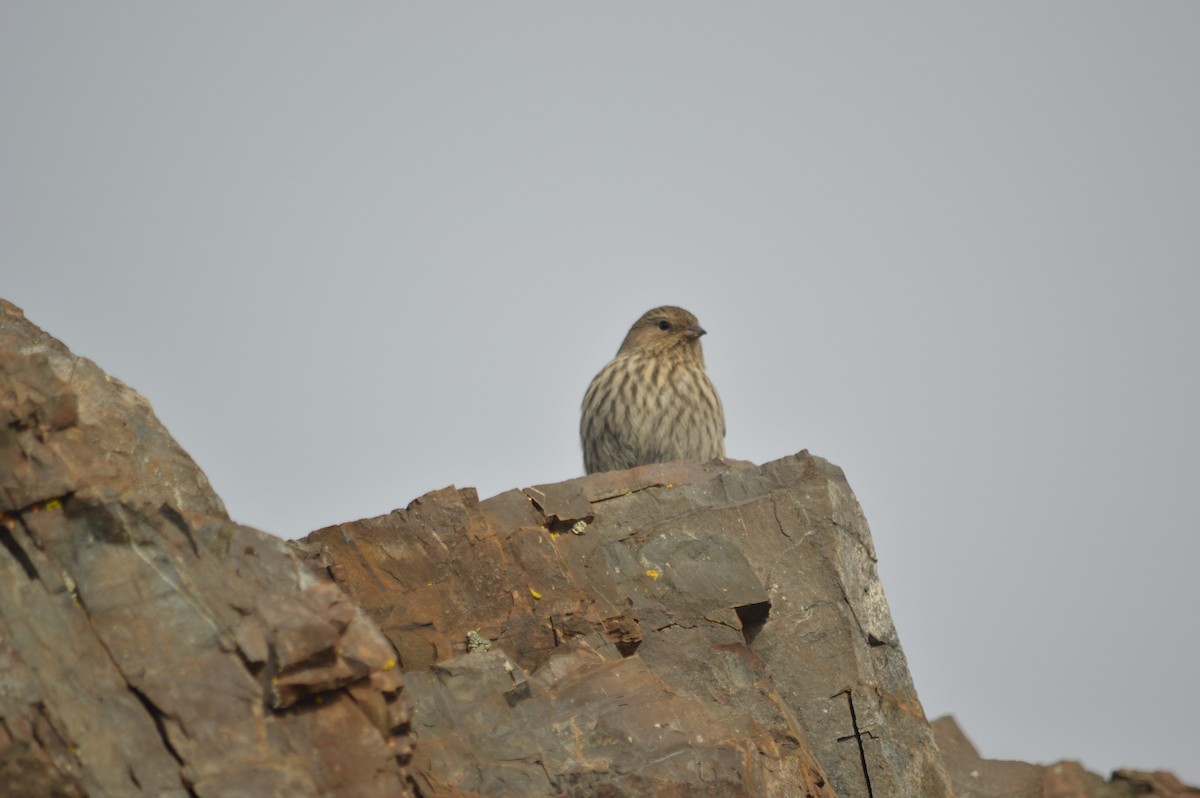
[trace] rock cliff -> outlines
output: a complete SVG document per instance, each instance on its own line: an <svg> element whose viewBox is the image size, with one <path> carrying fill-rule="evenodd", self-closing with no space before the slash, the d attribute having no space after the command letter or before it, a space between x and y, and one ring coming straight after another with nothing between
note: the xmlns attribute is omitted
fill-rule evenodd
<svg viewBox="0 0 1200 798"><path fill-rule="evenodd" d="M809 796L1057 796L1061 798L1200 795L1168 774L1119 771L1108 782L1070 762L1046 767L982 760L951 719L926 722L879 582L869 528L840 468L805 452L760 466L735 461L651 466L508 492L481 502L471 489L435 491L388 515L325 528L291 544L232 522L202 473L159 423L145 399L28 322L14 305L0 302L0 796Z"/></svg>

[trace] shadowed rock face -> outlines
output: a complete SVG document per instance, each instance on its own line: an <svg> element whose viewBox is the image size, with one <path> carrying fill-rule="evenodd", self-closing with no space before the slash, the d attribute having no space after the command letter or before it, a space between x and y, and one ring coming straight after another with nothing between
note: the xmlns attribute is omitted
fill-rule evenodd
<svg viewBox="0 0 1200 798"><path fill-rule="evenodd" d="M736 462L650 466L510 492L480 503L472 490L443 490L421 497L402 512L318 531L299 545L321 561L398 647L420 739L413 765L423 788L436 793L450 786L488 794L635 794L948 796L952 793L905 663L876 572L873 546L861 511L839 468L804 452L761 467ZM490 641L488 652L468 653L468 638Z"/></svg>
<svg viewBox="0 0 1200 798"><path fill-rule="evenodd" d="M401 762L408 753L407 713L399 699L402 683L391 646L334 584L315 578L280 539L231 523L202 473L159 423L144 399L25 320L17 308L0 300L0 793L6 796L393 796L407 794Z"/></svg>

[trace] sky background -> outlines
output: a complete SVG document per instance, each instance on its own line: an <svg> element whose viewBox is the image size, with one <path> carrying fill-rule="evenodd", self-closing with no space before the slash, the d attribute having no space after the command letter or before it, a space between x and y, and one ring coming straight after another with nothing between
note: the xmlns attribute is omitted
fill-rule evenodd
<svg viewBox="0 0 1200 798"><path fill-rule="evenodd" d="M985 757L1045 762L1071 757L1104 774L1116 767L1166 768L1200 784L1200 539L1197 535L1200 279L1200 4L1087 2L963 4L708 3L54 3L5 0L0 8L0 293L70 347L142 392L208 475L235 519L285 537L391 510L443 485L476 486L482 496L581 474L577 413L585 388L640 313L658 304L682 304L701 319L708 368L725 402L729 456L763 463L806 448L844 468L872 526L883 581L926 714L953 713Z"/></svg>

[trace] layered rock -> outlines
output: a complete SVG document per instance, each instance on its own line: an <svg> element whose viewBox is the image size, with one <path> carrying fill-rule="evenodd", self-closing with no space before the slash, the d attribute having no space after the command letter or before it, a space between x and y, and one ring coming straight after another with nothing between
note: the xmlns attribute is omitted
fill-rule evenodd
<svg viewBox="0 0 1200 798"><path fill-rule="evenodd" d="M403 768L409 749L408 719L393 648L335 585L312 576L281 540L231 522L200 470L162 427L143 398L25 320L18 308L0 300L0 793L6 796L394 796L408 794Z"/></svg>

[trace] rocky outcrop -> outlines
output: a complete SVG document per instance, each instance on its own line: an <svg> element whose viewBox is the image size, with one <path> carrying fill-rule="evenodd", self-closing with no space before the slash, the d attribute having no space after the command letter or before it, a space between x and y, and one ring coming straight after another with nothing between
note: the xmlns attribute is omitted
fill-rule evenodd
<svg viewBox="0 0 1200 798"><path fill-rule="evenodd" d="M761 467L736 462L650 466L514 491L480 502L473 491L448 489L423 496L401 512L317 531L301 544L369 614L400 651L420 741L413 764L418 783L427 794L613 795L950 796L951 786L911 681L875 568L875 556L865 519L839 468L804 452Z"/></svg>
<svg viewBox="0 0 1200 798"><path fill-rule="evenodd" d="M203 474L160 425L145 400L26 321L18 309L0 300L0 797L109 796L721 796L959 797L1174 798L1200 794L1167 774L1118 771L1108 782L1069 762L1047 767L983 760L950 719L926 723L877 577L870 531L840 469L805 452L760 467L738 461L650 466L505 493L481 502L472 489L435 491L388 515L327 528L291 544L231 522Z"/></svg>
<svg viewBox="0 0 1200 798"><path fill-rule="evenodd" d="M1108 781L1084 769L1078 762L1064 761L1045 766L1028 764L1023 762L983 759L952 717L942 717L933 722L935 736L959 798L1114 798L1198 798L1200 789L1181 784L1175 776L1166 772L1146 772L1124 769L1116 771Z"/></svg>
<svg viewBox="0 0 1200 798"><path fill-rule="evenodd" d="M5 796L351 796L406 795L403 767L409 752L408 721L392 647L334 584L316 579L278 538L232 523L202 473L162 427L143 398L32 325L13 305L0 301L0 792Z"/></svg>

